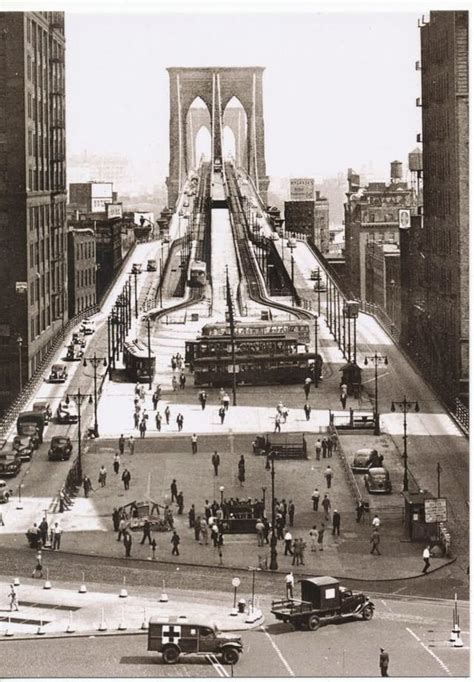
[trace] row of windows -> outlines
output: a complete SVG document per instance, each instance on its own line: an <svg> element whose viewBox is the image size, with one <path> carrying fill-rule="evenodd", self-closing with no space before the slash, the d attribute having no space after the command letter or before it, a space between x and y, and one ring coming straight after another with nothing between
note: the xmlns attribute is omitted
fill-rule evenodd
<svg viewBox="0 0 474 682"><path fill-rule="evenodd" d="M95 293L82 296L77 299L76 312L77 313L86 309L96 304L96 300Z"/></svg>
<svg viewBox="0 0 474 682"><path fill-rule="evenodd" d="M46 229L53 223L53 225L61 225L64 223L66 216L66 205L64 201L52 204L44 204L36 206L30 206L28 210L28 217L30 230L38 230L42 232Z"/></svg>
<svg viewBox="0 0 474 682"><path fill-rule="evenodd" d="M95 271L96 273L95 266L94 267L76 271L76 284L77 288L87 287L95 285Z"/></svg>
<svg viewBox="0 0 474 682"><path fill-rule="evenodd" d="M31 338L33 339L37 337L44 332L46 328L50 326L51 322L51 308L48 304L45 308L38 313L33 315L30 320L30 330Z"/></svg>
<svg viewBox="0 0 474 682"><path fill-rule="evenodd" d="M430 216L436 216L445 217L451 215L451 193L449 189L437 183L433 190L430 190L425 184L424 193L424 211L427 218Z"/></svg>
<svg viewBox="0 0 474 682"><path fill-rule="evenodd" d="M76 260L90 259L95 257L94 241L90 241L88 242L81 242L76 245Z"/></svg>

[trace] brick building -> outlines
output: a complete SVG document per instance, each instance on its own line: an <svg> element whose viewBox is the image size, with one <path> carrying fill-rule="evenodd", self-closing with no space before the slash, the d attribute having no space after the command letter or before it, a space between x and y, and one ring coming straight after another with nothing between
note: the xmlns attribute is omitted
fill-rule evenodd
<svg viewBox="0 0 474 682"><path fill-rule="evenodd" d="M349 168L347 200L345 204L345 248L347 293L356 298L366 299L365 263L366 255L366 244L372 240L393 243L398 243L398 229L399 219L398 212L400 208L413 208L415 199L415 193L406 182L401 182L402 170L400 162L391 162L391 182L387 184L383 182L370 182L364 187L360 187L360 177Z"/></svg>
<svg viewBox="0 0 474 682"><path fill-rule="evenodd" d="M365 275L366 287L366 301L380 306L386 313L398 330L401 325L400 250L398 244L372 240L368 240L366 247Z"/></svg>
<svg viewBox="0 0 474 682"><path fill-rule="evenodd" d="M96 240L94 230L90 228L71 228L68 233L68 301L69 317L73 317L96 304L96 271L97 267L96 258Z"/></svg>
<svg viewBox="0 0 474 682"><path fill-rule="evenodd" d="M431 381L448 397L459 396L467 402L468 391L469 319L469 130L468 11L433 11L427 24L421 26L421 96L423 155L423 199L422 258L424 262L423 295L420 300L421 312L425 319L423 337L414 340L416 352L421 358Z"/></svg>
<svg viewBox="0 0 474 682"><path fill-rule="evenodd" d="M21 385L33 374L47 353L67 316L66 202L65 131L65 53L64 12L0 12L0 150L0 346L0 409L10 402Z"/></svg>
<svg viewBox="0 0 474 682"><path fill-rule="evenodd" d="M284 208L285 230L287 234L303 234L313 241L321 252L326 253L329 248L329 205L327 199L320 196L320 192L316 191L314 200L297 200L285 201Z"/></svg>

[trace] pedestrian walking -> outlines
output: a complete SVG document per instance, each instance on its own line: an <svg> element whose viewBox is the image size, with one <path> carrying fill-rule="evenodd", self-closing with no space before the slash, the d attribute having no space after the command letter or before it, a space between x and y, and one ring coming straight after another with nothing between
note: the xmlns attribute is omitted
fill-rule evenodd
<svg viewBox="0 0 474 682"><path fill-rule="evenodd" d="M173 546L171 554L174 555L179 556L179 550L180 538L176 531L173 531L173 534L170 542Z"/></svg>
<svg viewBox="0 0 474 682"><path fill-rule="evenodd" d="M10 583L10 591L8 597L9 597L10 605L10 611L14 611L13 610L17 611L19 610L18 605L17 593L14 585Z"/></svg>
<svg viewBox="0 0 474 682"><path fill-rule="evenodd" d="M312 381L310 377L308 377L304 380L304 384L303 386L305 394L306 400L308 400L310 392L311 385Z"/></svg>
<svg viewBox="0 0 474 682"><path fill-rule="evenodd" d="M309 402L305 402L304 407L304 411L307 422L308 421L310 420L311 410L311 406L307 403Z"/></svg>
<svg viewBox="0 0 474 682"><path fill-rule="evenodd" d="M371 548L370 553L380 555L379 547L380 541L380 536L378 531L375 527L372 532L370 540L371 546Z"/></svg>
<svg viewBox="0 0 474 682"><path fill-rule="evenodd" d="M134 455L135 443L135 441L133 435L131 435L128 440L128 443L129 453L132 457Z"/></svg>
<svg viewBox="0 0 474 682"><path fill-rule="evenodd" d="M194 521L194 531L195 541L199 541L200 540L201 532L201 517L197 516Z"/></svg>
<svg viewBox="0 0 474 682"><path fill-rule="evenodd" d="M145 438L147 427L145 418L142 418L142 419L140 422L139 428L140 438Z"/></svg>
<svg viewBox="0 0 474 682"><path fill-rule="evenodd" d="M309 531L310 543L310 548L312 552L316 552L316 545L317 541L318 533L316 526L313 526L311 530Z"/></svg>
<svg viewBox="0 0 474 682"><path fill-rule="evenodd" d="M166 421L166 424L169 425L170 421L170 414L171 414L169 405L167 405L164 412Z"/></svg>
<svg viewBox="0 0 474 682"><path fill-rule="evenodd" d="M359 498L356 505L356 521L359 523L364 515L365 509L364 501L360 498Z"/></svg>
<svg viewBox="0 0 474 682"><path fill-rule="evenodd" d="M325 477L327 485L327 488L330 489L331 487L332 480L333 476L333 472L330 466L331 465L328 465L325 471Z"/></svg>
<svg viewBox="0 0 474 682"><path fill-rule="evenodd" d="M207 399L207 395L206 391L203 390L199 392L198 396L201 406L202 410L204 410L206 406Z"/></svg>
<svg viewBox="0 0 474 682"><path fill-rule="evenodd" d="M171 500L172 504L175 500L177 503L177 499L178 489L176 479L173 479L170 485Z"/></svg>
<svg viewBox="0 0 474 682"><path fill-rule="evenodd" d="M113 528L115 532L118 532L119 528L120 518L121 518L120 511L116 508L114 508L113 511L112 516Z"/></svg>
<svg viewBox="0 0 474 682"><path fill-rule="evenodd" d="M323 438L321 442L322 453L322 457L325 458L326 458L327 452L327 442L326 438Z"/></svg>
<svg viewBox="0 0 474 682"><path fill-rule="evenodd" d="M275 417L274 426L274 433L279 432L281 432L281 418L280 414L277 413Z"/></svg>
<svg viewBox="0 0 474 682"><path fill-rule="evenodd" d="M130 557L131 555L132 541L132 534L125 530L123 534L123 542L125 550L125 557Z"/></svg>
<svg viewBox="0 0 474 682"><path fill-rule="evenodd" d="M102 465L99 471L98 482L103 489L106 485L107 472L105 467L106 466Z"/></svg>
<svg viewBox="0 0 474 682"><path fill-rule="evenodd" d="M135 394L138 398L140 395L140 384L138 381L135 386Z"/></svg>
<svg viewBox="0 0 474 682"><path fill-rule="evenodd" d="M43 517L43 518L39 525L39 528L41 540L43 546L47 544L48 534L48 523L46 517Z"/></svg>
<svg viewBox="0 0 474 682"><path fill-rule="evenodd" d="M244 482L245 482L245 462L244 455L241 455L240 459L238 463L238 479L240 483L241 488L242 487Z"/></svg>
<svg viewBox="0 0 474 682"><path fill-rule="evenodd" d="M381 676L388 676L389 656L388 652L385 651L384 648L380 648L380 653L379 662L381 674Z"/></svg>
<svg viewBox="0 0 474 682"><path fill-rule="evenodd" d="M52 530L52 549L55 550L60 550L61 541L62 533L62 528L59 523L60 522L55 522L55 523Z"/></svg>
<svg viewBox="0 0 474 682"><path fill-rule="evenodd" d="M139 429L140 419L140 411L135 411L134 414L134 427L135 429Z"/></svg>
<svg viewBox="0 0 474 682"><path fill-rule="evenodd" d="M149 545L152 545L151 528L150 520L146 519L144 520L143 533L142 539L139 543L143 545L148 538Z"/></svg>
<svg viewBox="0 0 474 682"><path fill-rule="evenodd" d="M289 599L293 599L294 577L292 571L290 571L285 575L286 598Z"/></svg>
<svg viewBox="0 0 474 682"><path fill-rule="evenodd" d="M379 529L380 525L381 525L381 521L378 515L379 514L375 514L372 521L372 527L375 529Z"/></svg>
<svg viewBox="0 0 474 682"><path fill-rule="evenodd" d="M329 522L329 511L331 507L331 503L329 498L328 497L326 493L324 496L321 504L324 510L325 516L325 520Z"/></svg>
<svg viewBox="0 0 474 682"><path fill-rule="evenodd" d="M175 371L177 367L176 357L174 354L171 359L171 365L173 373Z"/></svg>
<svg viewBox="0 0 474 682"><path fill-rule="evenodd" d="M330 458L332 457L333 445L333 441L331 437L328 437L326 443L327 441L327 457Z"/></svg>
<svg viewBox="0 0 474 682"><path fill-rule="evenodd" d="M262 547L264 543L264 533L265 527L260 517L257 521L255 528L256 528L257 538L257 546Z"/></svg>
<svg viewBox="0 0 474 682"><path fill-rule="evenodd" d="M431 554L430 553L430 547L429 545L424 548L423 553L423 555L422 553L424 563L424 567L422 571L423 574L426 574L430 566L430 558Z"/></svg>
<svg viewBox="0 0 474 682"><path fill-rule="evenodd" d="M156 411L158 403L158 396L156 392L156 391L152 394L152 398L153 410Z"/></svg>
<svg viewBox="0 0 474 682"><path fill-rule="evenodd" d="M83 481L83 485L84 495L86 498L90 495L89 494L92 489L92 485L89 477L88 476L84 476Z"/></svg>
<svg viewBox="0 0 474 682"><path fill-rule="evenodd" d="M192 454L194 455L197 454L198 450L198 439L196 433L193 433L191 439Z"/></svg>
<svg viewBox="0 0 474 682"><path fill-rule="evenodd" d="M219 401L221 405L223 404L223 400L225 393L224 389L221 387L219 390Z"/></svg>
<svg viewBox="0 0 474 682"><path fill-rule="evenodd" d="M281 413L281 417L283 421L284 424L286 424L289 412L289 409L285 406L283 406Z"/></svg>
<svg viewBox="0 0 474 682"><path fill-rule="evenodd" d="M321 457L322 444L320 439L318 438L315 443L315 457L317 461L320 461Z"/></svg>
<svg viewBox="0 0 474 682"><path fill-rule="evenodd" d="M125 439L122 433L121 435L118 442L119 452L120 455L123 455L125 446Z"/></svg>
<svg viewBox="0 0 474 682"><path fill-rule="evenodd" d="M214 469L214 472L215 476L218 476L218 472L220 463L220 457L216 450L214 452L211 458L212 465Z"/></svg>
<svg viewBox="0 0 474 682"><path fill-rule="evenodd" d="M228 411L230 403L230 398L227 392L225 392L222 401L225 411Z"/></svg>
<svg viewBox="0 0 474 682"><path fill-rule="evenodd" d="M173 375L172 380L172 388L174 392L176 392L178 387L178 382L175 375Z"/></svg>
<svg viewBox="0 0 474 682"><path fill-rule="evenodd" d="M176 420L177 425L178 427L178 431L181 432L183 427L184 419L183 415L180 413L178 413Z"/></svg>
<svg viewBox="0 0 474 682"><path fill-rule="evenodd" d="M313 504L313 509L314 511L318 511L319 506L320 494L319 489L316 487L313 492L311 497Z"/></svg>
<svg viewBox="0 0 474 682"><path fill-rule="evenodd" d="M288 507L288 512L289 522L290 528L294 526L295 506L294 502L291 500L289 500Z"/></svg>
<svg viewBox="0 0 474 682"><path fill-rule="evenodd" d="M340 401L343 409L347 408L346 407L347 395L347 385L343 382L340 386Z"/></svg>
<svg viewBox="0 0 474 682"><path fill-rule="evenodd" d="M180 491L177 496L177 501L178 509L177 511L178 515L182 515L184 506L184 496L182 491Z"/></svg>
<svg viewBox="0 0 474 682"><path fill-rule="evenodd" d="M127 519L123 515L121 519L120 519L118 531L117 541L120 541L125 534L127 530L128 524Z"/></svg>
<svg viewBox="0 0 474 682"><path fill-rule="evenodd" d="M220 421L221 425L223 424L225 419L226 413L224 406L221 406L219 409L218 414L220 418Z"/></svg>
<svg viewBox="0 0 474 682"><path fill-rule="evenodd" d="M115 474L118 475L120 466L120 457L118 453L115 453L113 463L113 469Z"/></svg>
<svg viewBox="0 0 474 682"><path fill-rule="evenodd" d="M335 535L340 536L340 530L341 516L337 509L335 509L333 513L332 524L333 525L332 534Z"/></svg>
<svg viewBox="0 0 474 682"><path fill-rule="evenodd" d="M289 555L293 555L292 546L293 539L292 536L291 531L287 530L284 536L284 541L285 545L284 550L284 554L285 556Z"/></svg>
<svg viewBox="0 0 474 682"><path fill-rule="evenodd" d="M293 550L292 555L293 553L292 565L300 565L301 551L301 544L299 539L295 539L293 543Z"/></svg>
<svg viewBox="0 0 474 682"><path fill-rule="evenodd" d="M38 550L36 554L36 564L34 569L32 573L32 578L36 578L37 577L42 578L43 576L42 558L42 554L41 550ZM39 575L36 574L38 573Z"/></svg>
<svg viewBox="0 0 474 682"><path fill-rule="evenodd" d="M162 417L160 412L158 411L157 410L155 417L155 422L156 428L158 432L161 432Z"/></svg>
<svg viewBox="0 0 474 682"><path fill-rule="evenodd" d="M125 490L129 490L130 485L131 475L130 471L126 468L125 468L123 472L121 477L124 487Z"/></svg>
<svg viewBox="0 0 474 682"><path fill-rule="evenodd" d="M185 372L181 372L179 379L180 389L183 390L184 390L186 382L186 377L184 373Z"/></svg>
<svg viewBox="0 0 474 682"><path fill-rule="evenodd" d="M325 529L325 524L323 523L320 528L318 532L317 541L317 543L319 547L319 551L323 551L323 545Z"/></svg>
<svg viewBox="0 0 474 682"><path fill-rule="evenodd" d="M189 528L193 528L195 527L196 517L195 506L196 505L192 504L190 510L189 508L188 514Z"/></svg>

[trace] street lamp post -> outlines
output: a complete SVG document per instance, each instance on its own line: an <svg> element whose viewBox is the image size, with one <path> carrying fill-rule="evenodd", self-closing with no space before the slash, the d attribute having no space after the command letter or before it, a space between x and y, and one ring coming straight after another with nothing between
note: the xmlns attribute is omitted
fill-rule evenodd
<svg viewBox="0 0 474 682"><path fill-rule="evenodd" d="M98 405L97 392L97 370L101 363L105 368L107 365L107 359L104 357L97 357L96 353L91 357L84 357L83 362L83 366L86 367L88 363L92 365L94 372L94 432L95 438L99 437L98 419L97 410Z"/></svg>
<svg viewBox="0 0 474 682"><path fill-rule="evenodd" d="M135 318L138 318L138 304L137 283L137 279L138 273L136 272L131 272L133 273L129 273L129 274L134 276L134 293L135 313Z"/></svg>
<svg viewBox="0 0 474 682"><path fill-rule="evenodd" d="M149 315L146 319L147 325L147 331L148 353L148 360L149 382L149 390L153 389L152 388L152 383L151 360L151 324Z"/></svg>
<svg viewBox="0 0 474 682"><path fill-rule="evenodd" d="M67 394L66 399L67 405L72 398L77 405L78 411L78 475L79 483L82 479L82 449L81 426L81 408L83 401L87 398L89 398L89 404L92 404L93 398L92 394L86 393L81 392L79 387L76 393Z"/></svg>
<svg viewBox="0 0 474 682"><path fill-rule="evenodd" d="M222 508L224 500L224 490L225 490L224 486L221 485L219 489L220 495L220 500L221 508Z"/></svg>
<svg viewBox="0 0 474 682"><path fill-rule="evenodd" d="M314 373L314 383L316 387L318 386L319 378L319 372L317 364L318 348L318 316L319 315L315 314L315 350Z"/></svg>
<svg viewBox="0 0 474 682"><path fill-rule="evenodd" d="M275 492L274 488L275 484L275 477L274 456L272 452L269 456L271 463L271 501L272 507L271 512L272 524L270 546L270 570L278 570L277 553L277 539L275 529Z"/></svg>
<svg viewBox="0 0 474 682"><path fill-rule="evenodd" d="M369 361L373 362L375 369L375 410L374 431L374 435L380 435L380 419L378 405L378 368L379 364L388 364L388 360L387 356L379 355L376 350L374 355L365 357L364 363L367 367Z"/></svg>
<svg viewBox="0 0 474 682"><path fill-rule="evenodd" d="M22 346L23 340L21 335L18 335L17 339L18 349L19 374L19 390L21 393L22 389L22 383L23 385L22 376Z"/></svg>
<svg viewBox="0 0 474 682"><path fill-rule="evenodd" d="M403 412L403 456L404 468L403 489L404 493L408 491L408 464L407 441L407 420L406 416L413 406L415 412L418 413L419 409L418 401L408 401L405 395L403 401L392 401L391 411L395 412L397 407L401 408Z"/></svg>

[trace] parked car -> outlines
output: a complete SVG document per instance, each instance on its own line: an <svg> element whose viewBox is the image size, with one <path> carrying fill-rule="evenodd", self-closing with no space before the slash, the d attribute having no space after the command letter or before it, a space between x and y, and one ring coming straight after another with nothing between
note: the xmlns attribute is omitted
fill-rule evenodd
<svg viewBox="0 0 474 682"><path fill-rule="evenodd" d="M61 461L70 459L72 452L72 443L70 438L66 436L54 436L51 441L50 447L48 453L48 461Z"/></svg>
<svg viewBox="0 0 474 682"><path fill-rule="evenodd" d="M148 272L152 272L157 270L157 264L156 259L148 259L147 264L147 270Z"/></svg>
<svg viewBox="0 0 474 682"><path fill-rule="evenodd" d="M287 245L290 249L295 248L297 247L297 243L296 238L292 237L291 236L288 240Z"/></svg>
<svg viewBox="0 0 474 682"><path fill-rule="evenodd" d="M383 456L379 455L377 449L363 448L356 451L351 465L352 471L356 473L367 473L370 468L375 467L380 467L383 460Z"/></svg>
<svg viewBox="0 0 474 682"><path fill-rule="evenodd" d="M392 493L392 486L388 470L383 467L373 467L368 470L364 477L364 480L367 491L372 494L378 493L379 494Z"/></svg>
<svg viewBox="0 0 474 682"><path fill-rule="evenodd" d="M95 320L89 319L84 319L81 323L80 331L85 335L90 335L94 333L96 329L95 322Z"/></svg>
<svg viewBox="0 0 474 682"><path fill-rule="evenodd" d="M284 599L272 601L271 611L277 620L290 623L297 629L317 630L323 624L336 622L351 618L360 618L364 620L369 620L373 617L374 605L370 598L360 592L350 590L339 584L339 580L329 576L321 576L301 580L301 599Z"/></svg>
<svg viewBox="0 0 474 682"><path fill-rule="evenodd" d="M50 404L48 400L42 400L33 402L32 411L37 412L43 415L45 425L52 419L52 412Z"/></svg>
<svg viewBox="0 0 474 682"><path fill-rule="evenodd" d="M17 452L13 450L9 450L0 452L0 476L3 478L11 477L15 477L19 472L22 466L22 462Z"/></svg>
<svg viewBox="0 0 474 682"><path fill-rule="evenodd" d="M75 402L71 401L67 402L64 400L60 402L60 403L57 409L56 416L58 422L67 424L74 423L78 423L78 410Z"/></svg>
<svg viewBox="0 0 474 682"><path fill-rule="evenodd" d="M142 271L142 264L140 263L133 263L132 268L132 274L140 274Z"/></svg>
<svg viewBox="0 0 474 682"><path fill-rule="evenodd" d="M13 493L13 489L12 491L8 486L7 482L4 480L0 480L0 503L6 503L8 502L10 497Z"/></svg>
<svg viewBox="0 0 474 682"><path fill-rule="evenodd" d="M188 202L187 200L183 202L183 207L185 208L189 207L189 200Z"/></svg>
<svg viewBox="0 0 474 682"><path fill-rule="evenodd" d="M220 657L223 663L230 665L236 665L243 650L241 635L220 632L214 624L203 618L199 619L191 619L172 616L166 617L150 617L148 631L148 650L162 653L163 663L174 664L178 662L182 654L200 655L207 656L212 655Z"/></svg>
<svg viewBox="0 0 474 682"><path fill-rule="evenodd" d="M35 445L34 440L31 436L25 435L16 435L13 440L13 450L18 453L18 455L22 461L30 461L35 450Z"/></svg>
<svg viewBox="0 0 474 682"><path fill-rule="evenodd" d="M84 352L83 348L79 345L75 344L70 344L67 349L66 360L69 361L79 361L83 358Z"/></svg>
<svg viewBox="0 0 474 682"><path fill-rule="evenodd" d="M312 270L311 272L310 279L314 281L320 279L320 274L319 270Z"/></svg>
<svg viewBox="0 0 474 682"><path fill-rule="evenodd" d="M313 289L316 292L323 292L327 291L327 288L326 283L321 280L315 282Z"/></svg>
<svg viewBox="0 0 474 682"><path fill-rule="evenodd" d="M51 369L48 380L49 383L63 383L67 380L68 374L66 365L62 364L54 364Z"/></svg>

